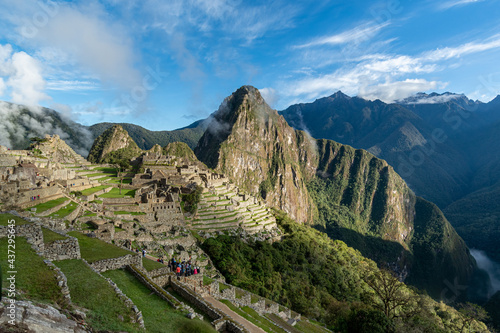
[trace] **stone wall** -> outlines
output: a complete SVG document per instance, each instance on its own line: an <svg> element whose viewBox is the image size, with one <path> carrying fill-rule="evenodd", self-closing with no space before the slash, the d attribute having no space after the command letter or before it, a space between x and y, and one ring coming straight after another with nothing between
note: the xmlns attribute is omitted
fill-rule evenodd
<svg viewBox="0 0 500 333"><path fill-rule="evenodd" d="M58 282L58 286L61 288L61 292L63 296L65 304L69 306L72 303L69 288L67 284L67 279L65 275L61 270L61 269L53 264L51 260L44 259L44 263L48 266L53 270L54 270L56 278Z"/></svg>
<svg viewBox="0 0 500 333"><path fill-rule="evenodd" d="M63 196L63 192L59 186L49 186L51 187L38 188L18 193L14 200L16 205L23 209L42 203L59 198ZM32 201L31 198L33 196L37 196L40 195L40 199Z"/></svg>
<svg viewBox="0 0 500 333"><path fill-rule="evenodd" d="M134 204L139 202L139 198L102 198L104 204L109 205L117 204L130 205Z"/></svg>
<svg viewBox="0 0 500 333"><path fill-rule="evenodd" d="M38 216L47 216L53 213L54 213L68 204L70 200L68 198L68 200L62 203L61 204L51 208L47 210L42 212L43 213L36 214L36 212L34 213Z"/></svg>
<svg viewBox="0 0 500 333"><path fill-rule="evenodd" d="M113 270L125 267L128 265L133 265L138 267L142 267L142 259L140 254L128 254L121 257L116 258L106 259L94 262L90 264L92 268L99 272L104 272L108 270Z"/></svg>
<svg viewBox="0 0 500 333"><path fill-rule="evenodd" d="M16 233L16 237L26 237L27 242L31 244L33 249L38 252L42 252L44 250L43 233L40 225L33 224L29 222L28 224L18 225L15 226ZM0 238L7 237L9 226L0 226Z"/></svg>
<svg viewBox="0 0 500 333"><path fill-rule="evenodd" d="M206 302L205 302L203 298L192 292L188 287L183 285L181 281L177 281L175 277L171 277L170 281L170 285L175 292L195 306L207 315L213 320L221 319L223 317L221 313L215 308Z"/></svg>
<svg viewBox="0 0 500 333"><path fill-rule="evenodd" d="M79 244L77 238L68 236L68 238L63 240L57 240L47 244L43 247L45 247L43 255L50 260L81 259Z"/></svg>

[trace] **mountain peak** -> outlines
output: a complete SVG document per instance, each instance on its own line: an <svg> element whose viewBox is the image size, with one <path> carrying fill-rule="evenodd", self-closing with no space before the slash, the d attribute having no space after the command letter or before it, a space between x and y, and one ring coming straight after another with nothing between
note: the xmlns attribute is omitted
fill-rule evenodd
<svg viewBox="0 0 500 333"><path fill-rule="evenodd" d="M330 98L337 99L342 99L347 100L351 99L351 97L345 94L341 91L340 90L330 96Z"/></svg>
<svg viewBox="0 0 500 333"><path fill-rule="evenodd" d="M121 125L115 124L96 138L92 147L89 153L88 160L94 163L104 163L108 162L112 159L121 159L128 160L139 155L142 151L133 140L125 129Z"/></svg>

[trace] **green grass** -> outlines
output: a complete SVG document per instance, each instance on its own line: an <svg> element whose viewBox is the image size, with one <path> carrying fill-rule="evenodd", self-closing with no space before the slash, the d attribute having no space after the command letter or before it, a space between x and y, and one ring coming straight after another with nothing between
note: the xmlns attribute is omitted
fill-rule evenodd
<svg viewBox="0 0 500 333"><path fill-rule="evenodd" d="M77 305L91 310L87 314L87 320L95 330L139 332L139 325L131 323L130 317L134 313L125 306L122 300L120 300L114 290L107 281L94 272L81 260L65 260L54 263L63 271L67 278L71 296L72 302ZM119 318L123 316L123 321Z"/></svg>
<svg viewBox="0 0 500 333"><path fill-rule="evenodd" d="M96 167L98 168L94 168L94 170L102 171L102 172L110 174L117 174L117 170L116 168L102 167Z"/></svg>
<svg viewBox="0 0 500 333"><path fill-rule="evenodd" d="M54 217L63 218L72 213L78 206L78 204L74 202L71 202L59 210L49 215L49 217Z"/></svg>
<svg viewBox="0 0 500 333"><path fill-rule="evenodd" d="M136 212L120 211L115 211L114 214L117 215L123 215L127 214L134 215L146 215L146 213L142 212Z"/></svg>
<svg viewBox="0 0 500 333"><path fill-rule="evenodd" d="M105 242L96 238L91 238L86 236L79 232L74 231L67 234L74 237L78 238L82 258L86 259L90 263L104 259L115 258L127 255L128 254L135 254L135 253L118 247L111 244Z"/></svg>
<svg viewBox="0 0 500 333"><path fill-rule="evenodd" d="M32 208L36 208L36 213L41 213L52 208L57 206L69 200L65 197L62 197L57 199L49 201L48 201L26 209L26 211L31 211Z"/></svg>
<svg viewBox="0 0 500 333"><path fill-rule="evenodd" d="M164 267L169 267L159 262L146 258L143 257L142 259L143 267L148 271L152 271L152 270Z"/></svg>
<svg viewBox="0 0 500 333"><path fill-rule="evenodd" d="M216 332L209 323L195 319L191 320L187 318L181 313L172 308L169 304L155 294L151 292L148 288L139 282L133 275L126 271L122 270L105 271L104 275L112 279L118 286L134 303L142 312L143 317L147 332L161 333L178 332L198 332L202 333L209 332Z"/></svg>
<svg viewBox="0 0 500 333"><path fill-rule="evenodd" d="M18 225L28 224L29 222L19 217L9 213L0 213L0 226L4 226L8 225L8 221L9 221L13 219L15 220L15 224Z"/></svg>
<svg viewBox="0 0 500 333"><path fill-rule="evenodd" d="M232 310L241 316L264 330L264 331L272 333L272 332L287 333L285 331L271 322L266 318L261 316L254 310L246 306L241 309L235 306L234 304L227 300L219 300L226 305ZM246 311L241 310L245 309Z"/></svg>
<svg viewBox="0 0 500 333"><path fill-rule="evenodd" d="M48 243L47 244L57 240L63 240L68 238L66 237L61 235L51 230L44 227L42 227L43 235L43 239L44 243Z"/></svg>
<svg viewBox="0 0 500 333"><path fill-rule="evenodd" d="M104 202L101 200L94 200L90 201L90 203L102 204Z"/></svg>
<svg viewBox="0 0 500 333"><path fill-rule="evenodd" d="M15 267L9 267L8 256L8 243L7 238L0 238L0 262L2 270L2 286L5 288L9 286L7 279L9 276L6 271L13 270L18 272L16 275L16 290L18 293L18 299L26 298L43 302L62 304L62 296L61 291L57 284L57 280L52 269L49 268L43 261L42 257L38 256L24 237L17 237L15 240Z"/></svg>
<svg viewBox="0 0 500 333"><path fill-rule="evenodd" d="M208 285L211 284L214 280L204 275L203 276L203 283L204 285Z"/></svg>
<svg viewBox="0 0 500 333"><path fill-rule="evenodd" d="M89 211L85 211L84 215L82 216L86 217L90 217L97 216L97 214L95 213L93 213Z"/></svg>
<svg viewBox="0 0 500 333"><path fill-rule="evenodd" d="M123 183L121 184L131 184L132 182L132 178L126 177L128 178L123 178L123 181L120 181L120 178L114 177L109 179L105 181L108 183L117 184Z"/></svg>
<svg viewBox="0 0 500 333"><path fill-rule="evenodd" d="M324 333L328 332L327 330L320 326L310 322L303 320L301 320L297 322L297 323L294 327L301 331L305 332L318 333Z"/></svg>
<svg viewBox="0 0 500 333"><path fill-rule="evenodd" d="M86 189L82 191L82 195L87 196L102 190L111 187L106 185L101 185L92 188Z"/></svg>
<svg viewBox="0 0 500 333"><path fill-rule="evenodd" d="M101 198L122 198L126 196L134 197L135 195L135 191L137 190L123 189L121 191L121 195L119 188L113 188L112 190L99 196Z"/></svg>
<svg viewBox="0 0 500 333"><path fill-rule="evenodd" d="M224 284L219 282L219 292L221 292L226 289L230 289L230 287Z"/></svg>

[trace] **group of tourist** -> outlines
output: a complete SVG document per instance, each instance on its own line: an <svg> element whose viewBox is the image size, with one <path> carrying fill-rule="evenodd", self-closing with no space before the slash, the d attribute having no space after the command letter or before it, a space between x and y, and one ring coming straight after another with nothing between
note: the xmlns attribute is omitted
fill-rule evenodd
<svg viewBox="0 0 500 333"><path fill-rule="evenodd" d="M179 262L177 262L173 256L172 259L167 262L167 264L171 271L175 273L178 277L183 276L189 276L199 274L201 274L201 267L192 265L191 260ZM147 252L145 249L139 250L137 247L135 250L136 253L142 252L142 257L146 257ZM157 261L165 265L163 258L158 258Z"/></svg>
<svg viewBox="0 0 500 333"><path fill-rule="evenodd" d="M172 258L168 263L169 268L170 266L171 271L175 273L178 277L183 276L189 276L199 274L201 273L201 270L199 266L194 266L192 265L190 260L188 261L177 262L175 258Z"/></svg>
<svg viewBox="0 0 500 333"><path fill-rule="evenodd" d="M37 200L40 199L40 195L36 195L38 196L31 196L31 201Z"/></svg>

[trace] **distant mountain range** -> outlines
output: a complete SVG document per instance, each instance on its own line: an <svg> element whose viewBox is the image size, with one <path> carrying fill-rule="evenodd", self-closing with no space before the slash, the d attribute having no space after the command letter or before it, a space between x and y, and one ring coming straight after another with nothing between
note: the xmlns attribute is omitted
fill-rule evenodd
<svg viewBox="0 0 500 333"><path fill-rule="evenodd" d="M378 100L370 101L338 92L330 96L319 99L312 103L292 105L281 113L292 127L308 131L314 138L326 138L367 150L391 164L417 194L438 204L469 246L485 250L498 261L500 257L500 250L497 245L500 235L500 149L500 95L488 103L473 101L462 95L447 93L420 94L393 104L387 104Z"/></svg>

